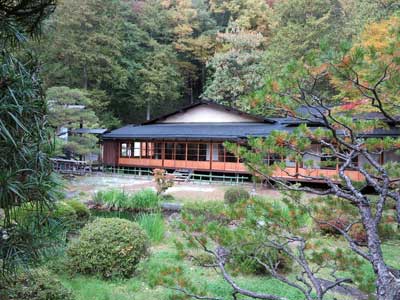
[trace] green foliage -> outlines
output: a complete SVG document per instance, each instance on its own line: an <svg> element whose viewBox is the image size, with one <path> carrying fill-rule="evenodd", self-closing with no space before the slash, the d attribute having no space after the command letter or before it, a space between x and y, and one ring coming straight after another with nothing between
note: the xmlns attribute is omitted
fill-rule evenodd
<svg viewBox="0 0 400 300"><path fill-rule="evenodd" d="M77 215L73 207L69 206L66 202L61 201L54 203L54 206L48 207L43 207L39 210L36 209L34 205L29 203L22 206L15 210L14 216L16 221L20 224L24 226L30 226L36 224L47 225L54 222L67 229L71 229L76 227L77 223Z"/></svg>
<svg viewBox="0 0 400 300"><path fill-rule="evenodd" d="M46 93L46 99L49 109L49 122L52 127L56 129L56 133L60 128L76 129L82 126L85 128L94 128L99 127L99 123L100 121L95 112L101 104L96 104L96 97L92 96L90 92L79 89L73 89L63 86L56 86L48 89ZM90 153L95 153L99 151L98 143L98 139L96 136L87 134L82 134L80 135L70 135L67 142L59 141L63 153L69 156L75 156L84 155Z"/></svg>
<svg viewBox="0 0 400 300"><path fill-rule="evenodd" d="M156 192L149 188L150 189L143 189L138 192L137 192L130 197L128 203L128 208L135 209L153 209L158 207L159 205L159 198Z"/></svg>
<svg viewBox="0 0 400 300"><path fill-rule="evenodd" d="M225 211L225 204L221 201L197 201L195 202L190 202L184 205L183 212L184 214L189 215L198 216L206 218L207 220L224 219L226 218L224 213Z"/></svg>
<svg viewBox="0 0 400 300"><path fill-rule="evenodd" d="M313 204L310 206L316 227L324 234L336 235L341 236L340 230L344 230L355 220L357 213L356 207L337 197L328 196L326 197L317 197L313 199ZM386 240L395 238L398 235L394 224L396 220L390 215L385 216L378 226L378 233L381 240ZM366 245L367 241L367 235L362 223L360 222L352 225L349 231L349 235L360 245ZM389 206L388 209L393 208Z"/></svg>
<svg viewBox="0 0 400 300"><path fill-rule="evenodd" d="M7 282L0 293L1 299L15 300L71 300L75 299L71 291L65 288L60 281L54 278L54 274L42 268L17 273L11 282Z"/></svg>
<svg viewBox="0 0 400 300"><path fill-rule="evenodd" d="M49 217L61 222L62 224L66 224L68 226L74 226L77 221L77 215L74 208L63 201L59 202L57 202L57 203L54 210L49 212Z"/></svg>
<svg viewBox="0 0 400 300"><path fill-rule="evenodd" d="M88 224L81 230L81 234L78 240L72 242L67 250L68 260L68 264L71 271L86 274L99 275L104 278L119 277L130 277L136 269L137 265L140 261L148 256L148 237L138 224L127 220L115 218L99 218Z"/></svg>
<svg viewBox="0 0 400 300"><path fill-rule="evenodd" d="M0 281L3 281L3 276L16 269L20 263L25 262L34 257L29 250L38 236L30 231L20 227L16 228L13 210L24 203L32 203L35 209L51 204L56 198L57 181L52 173L52 164L48 157L53 150L51 139L48 131L46 115L47 110L38 69L39 64L36 56L27 45L28 37L39 37L42 21L55 9L55 0L34 1L4 2L0 3L1 18L0 23L0 147L1 154L0 165L0 209L4 215L0 225L0 262ZM32 238L28 239L21 238L26 235Z"/></svg>
<svg viewBox="0 0 400 300"><path fill-rule="evenodd" d="M159 207L159 198L156 192L151 189L144 189L137 192L133 194L128 194L123 191L115 189L105 191L100 191L95 194L93 198L94 202L98 204L104 204L111 208L119 209L136 210L144 210L155 209Z"/></svg>
<svg viewBox="0 0 400 300"><path fill-rule="evenodd" d="M216 53L208 64L209 68L214 71L203 94L203 97L215 100L226 105L239 107L248 110L249 108L244 105L244 101L238 101L240 97L248 94L262 87L264 80L265 69L262 63L264 53L261 49L263 39L262 35L251 32L240 31L238 32L232 32L218 35L220 39L226 42L229 47L226 52Z"/></svg>
<svg viewBox="0 0 400 300"><path fill-rule="evenodd" d="M242 200L246 201L250 198L250 194L247 191L247 190L241 187L231 187L225 191L224 197L225 203L229 204L233 204L237 202Z"/></svg>
<svg viewBox="0 0 400 300"><path fill-rule="evenodd" d="M111 208L117 208L115 209L123 208L126 204L128 200L128 195L123 191L115 189L110 189L112 190L102 191L97 191L93 197L94 202L98 204L104 204L110 207Z"/></svg>
<svg viewBox="0 0 400 300"><path fill-rule="evenodd" d="M30 222L15 225L1 230L1 235L2 241L0 244L0 252L3 271L2 276L6 277L1 280L5 282L14 276L14 273L22 268L27 268L32 264L36 263L41 260L51 256L56 252L65 247L67 238L66 237L67 231L64 225L52 220L47 219L45 224L41 223L43 221L39 216Z"/></svg>
<svg viewBox="0 0 400 300"><path fill-rule="evenodd" d="M269 275L269 272L257 259L264 263L268 262L268 264L276 265L278 267L276 269L278 273L283 274L290 272L292 268L292 261L289 256L282 252L276 249L272 248L265 247L261 248L257 245L245 245L240 249L236 249L232 254L232 263L230 267L234 272L246 274L265 275Z"/></svg>
<svg viewBox="0 0 400 300"><path fill-rule="evenodd" d="M140 214L137 218L136 220L141 227L145 230L151 241L155 243L159 243L163 240L165 233L165 226L163 216L160 214Z"/></svg>
<svg viewBox="0 0 400 300"><path fill-rule="evenodd" d="M76 199L66 200L65 202L67 205L73 208L77 217L77 222L81 224L81 226L82 226L88 222L91 216L90 211L86 205L80 201Z"/></svg>

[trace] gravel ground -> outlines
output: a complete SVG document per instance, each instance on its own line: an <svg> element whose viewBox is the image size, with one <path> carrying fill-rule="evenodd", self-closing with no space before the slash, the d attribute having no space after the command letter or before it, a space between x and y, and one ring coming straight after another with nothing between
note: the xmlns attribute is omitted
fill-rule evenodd
<svg viewBox="0 0 400 300"><path fill-rule="evenodd" d="M94 176L77 176L71 179L66 179L67 195L68 198L79 196L80 199L85 200L89 200L96 191L114 188L121 189L128 192L134 192L146 188L151 188L155 190L155 184L151 179L145 178L136 178L124 176L103 176L98 175ZM223 200L224 194L229 185L202 183L177 183L166 192L172 195L176 200L184 202L186 201L207 200ZM280 193L276 191L269 189L257 187L255 191L256 194L274 197L279 197ZM252 184L241 185L250 192L254 189Z"/></svg>

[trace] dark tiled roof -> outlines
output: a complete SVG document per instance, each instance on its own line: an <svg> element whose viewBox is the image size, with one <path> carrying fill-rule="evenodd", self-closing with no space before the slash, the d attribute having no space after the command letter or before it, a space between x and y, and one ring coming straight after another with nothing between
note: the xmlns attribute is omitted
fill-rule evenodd
<svg viewBox="0 0 400 300"><path fill-rule="evenodd" d="M80 128L76 129L71 129L70 132L76 134L104 134L107 130L108 129L100 128Z"/></svg>
<svg viewBox="0 0 400 300"><path fill-rule="evenodd" d="M263 136L267 136L274 130L284 130L285 126L278 123L274 124L262 123L165 123L163 124L153 124L134 126L136 125L129 125L115 130L103 135L103 139L139 138L166 139L211 139L234 140L244 138L251 136L259 137Z"/></svg>
<svg viewBox="0 0 400 300"><path fill-rule="evenodd" d="M139 125L129 125L112 131L103 135L103 139L158 139L191 140L231 140L244 139L249 136L260 137L268 136L271 132L277 130L291 131L298 127L281 120L275 119L277 122L273 124L263 123L170 123ZM361 136L365 137L400 136L400 128L392 128L388 129L377 129L372 132L367 132Z"/></svg>

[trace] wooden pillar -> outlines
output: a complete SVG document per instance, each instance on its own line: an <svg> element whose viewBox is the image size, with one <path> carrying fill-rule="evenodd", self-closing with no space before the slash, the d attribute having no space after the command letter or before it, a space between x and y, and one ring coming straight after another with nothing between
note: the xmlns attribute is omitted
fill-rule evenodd
<svg viewBox="0 0 400 300"><path fill-rule="evenodd" d="M172 158L174 162L174 167L176 167L176 142L174 142L173 145L174 145L173 148Z"/></svg>
<svg viewBox="0 0 400 300"><path fill-rule="evenodd" d="M162 142L161 145L161 153L162 163L162 167L164 167L165 153L165 142Z"/></svg>
<svg viewBox="0 0 400 300"><path fill-rule="evenodd" d="M210 147L210 152L209 150L210 154L209 152L210 156L210 170L212 170L213 153L213 143L211 142L209 143Z"/></svg>
<svg viewBox="0 0 400 300"><path fill-rule="evenodd" d="M223 154L223 167L224 165L223 169L225 172L226 168L226 149L227 148L223 147L223 151L224 149Z"/></svg>
<svg viewBox="0 0 400 300"><path fill-rule="evenodd" d="M188 144L186 141L185 146L185 167L187 167L188 155Z"/></svg>
<svg viewBox="0 0 400 300"><path fill-rule="evenodd" d="M117 149L115 162L114 165L114 166L118 166L119 164L119 160L121 153L121 143L119 142L117 142L116 149Z"/></svg>

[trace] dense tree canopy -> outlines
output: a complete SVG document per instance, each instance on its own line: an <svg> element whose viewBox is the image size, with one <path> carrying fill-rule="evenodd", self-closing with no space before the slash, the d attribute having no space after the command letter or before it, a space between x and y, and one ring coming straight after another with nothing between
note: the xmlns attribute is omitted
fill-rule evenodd
<svg viewBox="0 0 400 300"><path fill-rule="evenodd" d="M46 38L39 48L43 63L42 72L47 87L60 86L83 89L101 95L102 109L95 112L103 124L113 127L120 121L124 123L140 123L148 117L168 112L185 104L197 101L200 97L213 99L248 110L260 113L269 113L258 105L260 100L256 92L265 83L264 75L279 73L286 61L300 59L323 44L338 49L342 41L356 41L365 24L387 17L398 9L396 1L380 1L364 0L361 6L358 1L322 0L269 1L259 0L212 1L200 0L184 0L164 1L160 0L138 1L74 0L60 3L55 14L45 25ZM333 95L334 91L328 81L324 82L325 88Z"/></svg>

